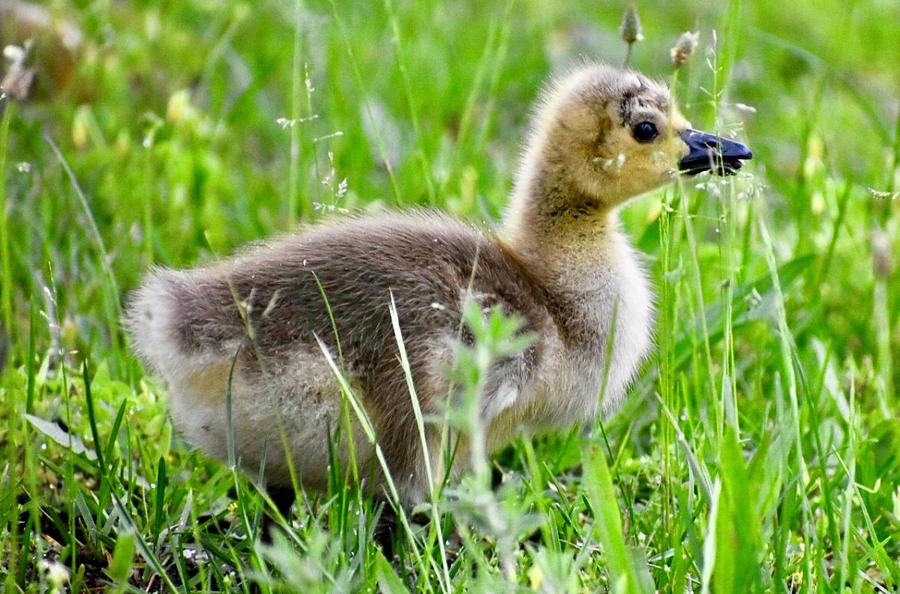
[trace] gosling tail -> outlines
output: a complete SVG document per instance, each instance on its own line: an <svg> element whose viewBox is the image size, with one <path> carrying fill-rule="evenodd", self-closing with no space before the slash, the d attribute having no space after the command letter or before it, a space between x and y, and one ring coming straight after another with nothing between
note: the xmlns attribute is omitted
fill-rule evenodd
<svg viewBox="0 0 900 594"><path fill-rule="evenodd" d="M226 279L203 274L203 271L177 271L158 267L151 272L141 285L129 296L124 322L134 349L144 363L169 382L176 382L210 366L217 366L235 356L245 335L245 328L240 308Z"/></svg>

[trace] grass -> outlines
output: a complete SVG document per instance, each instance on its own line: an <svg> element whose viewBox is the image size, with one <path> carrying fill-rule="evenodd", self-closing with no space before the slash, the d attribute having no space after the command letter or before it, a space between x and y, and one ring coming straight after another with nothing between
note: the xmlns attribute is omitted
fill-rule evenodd
<svg viewBox="0 0 900 594"><path fill-rule="evenodd" d="M237 2L119 3L81 0L52 3L54 12L77 23L86 37L73 86L31 103L0 102L0 312L10 348L0 387L0 586L6 592L110 588L119 591L511 591L892 592L900 588L900 409L897 396L900 313L896 260L900 169L900 55L894 49L898 9L888 2L639 2L646 40L634 46L631 64L671 83L687 116L699 129L739 130L754 150L755 160L736 179L693 179L637 201L622 212L624 226L646 257L659 296L656 347L621 411L590 426L516 442L489 460L480 458L471 477L441 489L427 512L441 521L403 524L398 561L387 560L371 540L378 506L360 495L351 473L335 463L328 493L305 495L271 547L254 541L263 515L278 513L247 477L182 445L167 421L165 388L146 375L128 351L119 320L123 295L153 263L187 267L228 253L241 244L335 211L430 203L474 220L494 221L504 206L531 102L548 73L583 53L620 63L627 47L616 35L624 3L466 2ZM667 50L689 28L702 31L699 53L674 77ZM487 357L510 348L508 320L488 320L476 333ZM467 386L479 385L478 355L462 353ZM457 557L446 555L444 541L455 527L463 545ZM449 420L470 429L464 409Z"/></svg>

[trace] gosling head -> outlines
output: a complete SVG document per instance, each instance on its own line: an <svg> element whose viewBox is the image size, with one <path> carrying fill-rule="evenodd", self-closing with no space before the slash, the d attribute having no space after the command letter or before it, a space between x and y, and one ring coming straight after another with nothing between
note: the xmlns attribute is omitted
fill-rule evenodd
<svg viewBox="0 0 900 594"><path fill-rule="evenodd" d="M694 130L672 102L666 87L635 72L599 64L579 68L550 86L539 104L531 137L517 182L513 210L528 210L551 216L579 215L583 217L592 213L609 211L629 199L655 189L674 180L679 173L691 175L706 171L722 174L734 173L752 154L744 144Z"/></svg>

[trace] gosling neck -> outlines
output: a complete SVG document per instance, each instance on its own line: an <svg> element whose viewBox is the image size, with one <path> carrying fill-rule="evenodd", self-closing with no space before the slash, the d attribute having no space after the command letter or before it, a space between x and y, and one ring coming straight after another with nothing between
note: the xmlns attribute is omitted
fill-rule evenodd
<svg viewBox="0 0 900 594"><path fill-rule="evenodd" d="M620 254L624 239L620 231L615 207L609 207L603 197L585 195L556 174L541 167L530 170L530 175L520 176L499 232L499 237L522 261L539 280L559 290L570 292L594 291L603 281L602 272L610 269Z"/></svg>

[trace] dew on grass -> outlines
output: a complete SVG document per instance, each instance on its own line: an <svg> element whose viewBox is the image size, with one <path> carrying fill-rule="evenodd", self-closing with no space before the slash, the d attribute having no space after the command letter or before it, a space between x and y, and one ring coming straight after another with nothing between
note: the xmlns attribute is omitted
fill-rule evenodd
<svg viewBox="0 0 900 594"><path fill-rule="evenodd" d="M344 135L343 131L337 131L313 138L313 142L316 143L334 138L342 137Z"/></svg>
<svg viewBox="0 0 900 594"><path fill-rule="evenodd" d="M296 118L289 118L281 117L276 119L276 123L283 129L288 129L292 128L297 125L313 121L318 119L318 114L314 114L306 117Z"/></svg>

